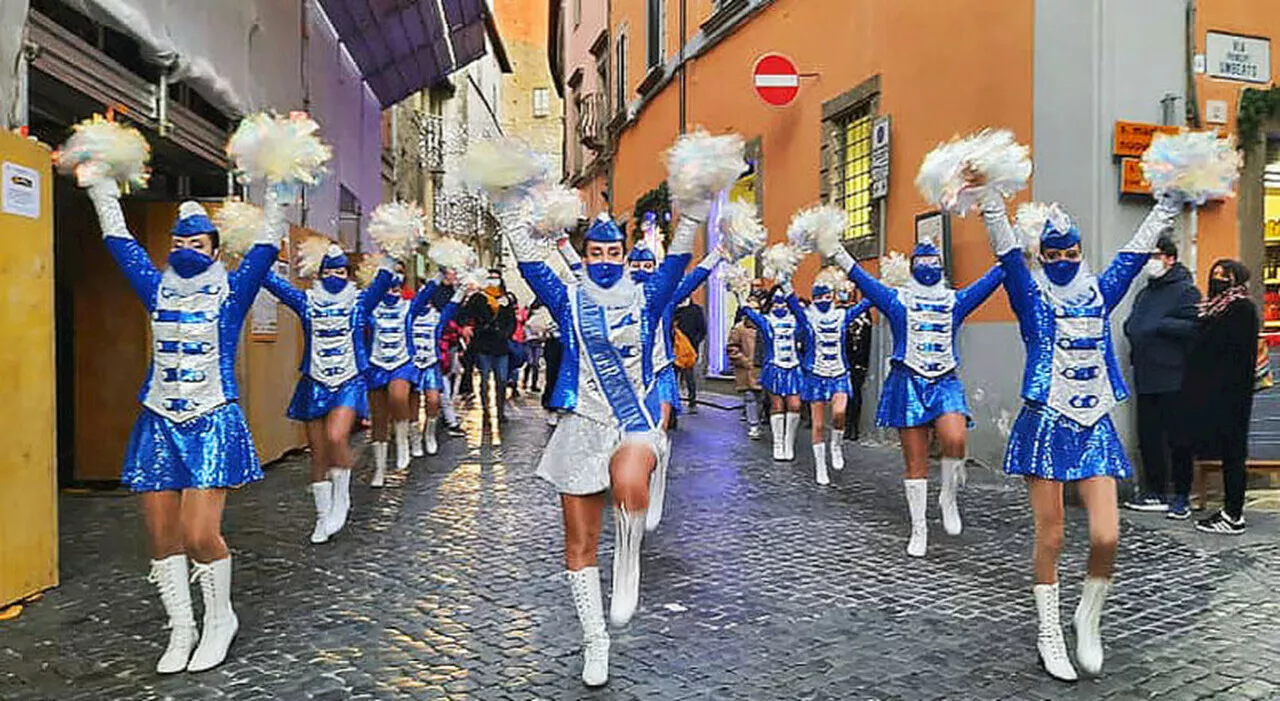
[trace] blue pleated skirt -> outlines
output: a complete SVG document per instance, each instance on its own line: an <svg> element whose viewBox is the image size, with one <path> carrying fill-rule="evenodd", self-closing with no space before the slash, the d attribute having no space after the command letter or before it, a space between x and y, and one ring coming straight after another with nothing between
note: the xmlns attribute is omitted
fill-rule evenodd
<svg viewBox="0 0 1280 701"><path fill-rule="evenodd" d="M788 369L780 368L770 363L764 366L760 376L760 383L763 389L775 396L796 396L801 394L804 386L804 373L799 366Z"/></svg>
<svg viewBox="0 0 1280 701"><path fill-rule="evenodd" d="M324 417L334 409L344 407L353 408L358 418L367 418L369 413L366 381L363 376L357 375L335 388L330 388L314 380L309 376L303 375L298 382L287 412L289 418L298 421L313 421Z"/></svg>
<svg viewBox="0 0 1280 701"><path fill-rule="evenodd" d="M1082 480L1102 475L1125 480L1132 475L1132 468L1110 416L1104 416L1091 427L1084 426L1045 405L1028 403L1023 406L1012 428L1004 463L1004 471L1011 475L1030 476L1062 482Z"/></svg>
<svg viewBox="0 0 1280 701"><path fill-rule="evenodd" d="M247 422L238 403L230 402L202 416L178 424L144 407L133 427L127 447L121 479L122 483L133 492L170 491L188 489L232 488L260 480L264 476Z"/></svg>
<svg viewBox="0 0 1280 701"><path fill-rule="evenodd" d="M878 427L905 428L929 425L940 416L951 413L959 413L971 419L971 415L963 385L954 371L935 378L927 378L913 371L902 363L894 362L882 387L876 419Z"/></svg>
<svg viewBox="0 0 1280 701"><path fill-rule="evenodd" d="M414 367L415 372L412 380L415 390L419 392L437 391L438 392L443 391L444 385L444 380L439 368L439 364L437 363L423 369Z"/></svg>
<svg viewBox="0 0 1280 701"><path fill-rule="evenodd" d="M417 369L411 361L407 361L396 368L389 370L371 364L365 372L366 382L369 390L381 389L388 386L393 379L413 383L418 373Z"/></svg>
<svg viewBox="0 0 1280 701"><path fill-rule="evenodd" d="M655 379L654 390L658 395L659 401L670 405L675 416L683 413L683 407L679 389L679 384L675 365L668 365L664 368L659 370Z"/></svg>
<svg viewBox="0 0 1280 701"><path fill-rule="evenodd" d="M841 393L851 397L853 393L849 376L847 373L837 377L827 377L806 372L804 376L804 382L801 392L801 400L807 402L813 402L818 401L823 402L830 401L834 395Z"/></svg>

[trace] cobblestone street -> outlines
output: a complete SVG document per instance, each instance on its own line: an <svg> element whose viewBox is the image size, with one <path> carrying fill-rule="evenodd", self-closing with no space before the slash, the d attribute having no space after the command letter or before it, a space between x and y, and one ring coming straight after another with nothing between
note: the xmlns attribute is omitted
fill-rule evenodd
<svg viewBox="0 0 1280 701"><path fill-rule="evenodd" d="M533 472L547 429L532 401L520 399L501 444L469 413L467 438L446 440L439 456L419 461L379 492L367 488L368 470L358 470L352 523L329 545L307 544L313 518L301 459L287 460L229 502L226 529L235 559L234 600L242 627L227 664L210 672L159 678L151 671L165 639L163 611L148 582L143 531L134 502L113 495L61 497L61 585L0 629L0 697L8 701L43 699L636 699L1280 699L1280 530L1273 516L1250 513L1251 533L1236 540L1197 535L1190 524L1124 514L1117 586L1103 621L1108 655L1104 677L1067 686L1050 680L1037 666L1029 568L1032 527L1021 484L973 467L962 500L967 527L957 539L943 535L932 484L930 556L918 562L904 555L907 525L896 450L848 444L849 466L828 490L814 486L806 436L800 437L797 465L772 464L767 441L747 442L736 412L711 407L683 420L675 438L666 521L646 542L640 611L628 629L613 632L611 679L607 688L590 693L579 684L579 630L562 572L561 531L556 496ZM1079 597L1086 537L1082 511L1071 509L1062 571L1064 619ZM613 530L607 524L601 563L607 579Z"/></svg>

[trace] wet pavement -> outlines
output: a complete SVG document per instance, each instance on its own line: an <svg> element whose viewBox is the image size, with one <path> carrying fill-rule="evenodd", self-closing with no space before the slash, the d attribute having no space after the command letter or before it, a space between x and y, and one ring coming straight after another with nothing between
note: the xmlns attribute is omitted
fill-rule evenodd
<svg viewBox="0 0 1280 701"><path fill-rule="evenodd" d="M772 464L767 441L747 442L737 412L709 408L683 420L675 439L666 522L646 543L640 611L627 629L614 631L610 686L589 692L578 682L580 634L562 573L561 526L556 495L533 474L538 452L548 433L537 407L520 399L500 441L469 411L467 437L446 440L441 455L419 460L378 492L367 487L368 470L358 471L353 518L342 535L321 547L308 544L312 515L302 460L286 461L230 500L225 527L235 558L234 600L242 626L228 662L211 672L159 678L151 671L165 639L163 611L148 582L143 530L132 499L116 496L64 496L61 501L62 585L13 621L0 623L0 699L112 699L1121 699L1280 699L1280 526L1273 515L1250 514L1251 533L1239 539L1198 535L1190 524L1125 513L1116 588L1103 620L1108 657L1104 676L1068 686L1048 679L1037 667L1028 565L1032 528L1021 485L974 467L963 499L966 533L952 539L941 532L932 484L930 555L913 561L904 552L907 529L898 458L893 448L848 445L849 466L829 489L814 486L807 442L802 435L797 465ZM1062 565L1064 619L1077 602L1086 546L1083 513L1072 509ZM601 562L607 578L613 534L606 524Z"/></svg>

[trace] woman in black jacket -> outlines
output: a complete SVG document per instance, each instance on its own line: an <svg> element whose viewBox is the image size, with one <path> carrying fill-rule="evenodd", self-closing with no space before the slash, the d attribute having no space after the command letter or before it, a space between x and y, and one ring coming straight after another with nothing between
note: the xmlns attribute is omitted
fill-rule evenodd
<svg viewBox="0 0 1280 701"><path fill-rule="evenodd" d="M1188 359L1183 384L1183 397L1197 457L1221 459L1226 503L1220 512L1197 523L1197 529L1204 532L1237 535L1246 531L1243 510L1246 482L1245 466L1256 362L1259 315L1245 285L1249 278L1248 269L1238 261L1224 259L1215 262L1211 270L1207 298L1199 307L1200 328ZM1175 477L1178 496L1189 495L1191 478L1188 470L1179 470Z"/></svg>

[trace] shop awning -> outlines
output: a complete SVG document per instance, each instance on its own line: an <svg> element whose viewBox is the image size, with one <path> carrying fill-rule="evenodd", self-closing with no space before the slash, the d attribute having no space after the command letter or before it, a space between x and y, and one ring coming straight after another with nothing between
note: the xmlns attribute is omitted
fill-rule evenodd
<svg viewBox="0 0 1280 701"><path fill-rule="evenodd" d="M486 50L486 35L492 41L499 60L505 63L505 54L484 0L320 0L321 5L365 79L384 107L388 107L423 89L439 82L454 71L483 56Z"/></svg>

